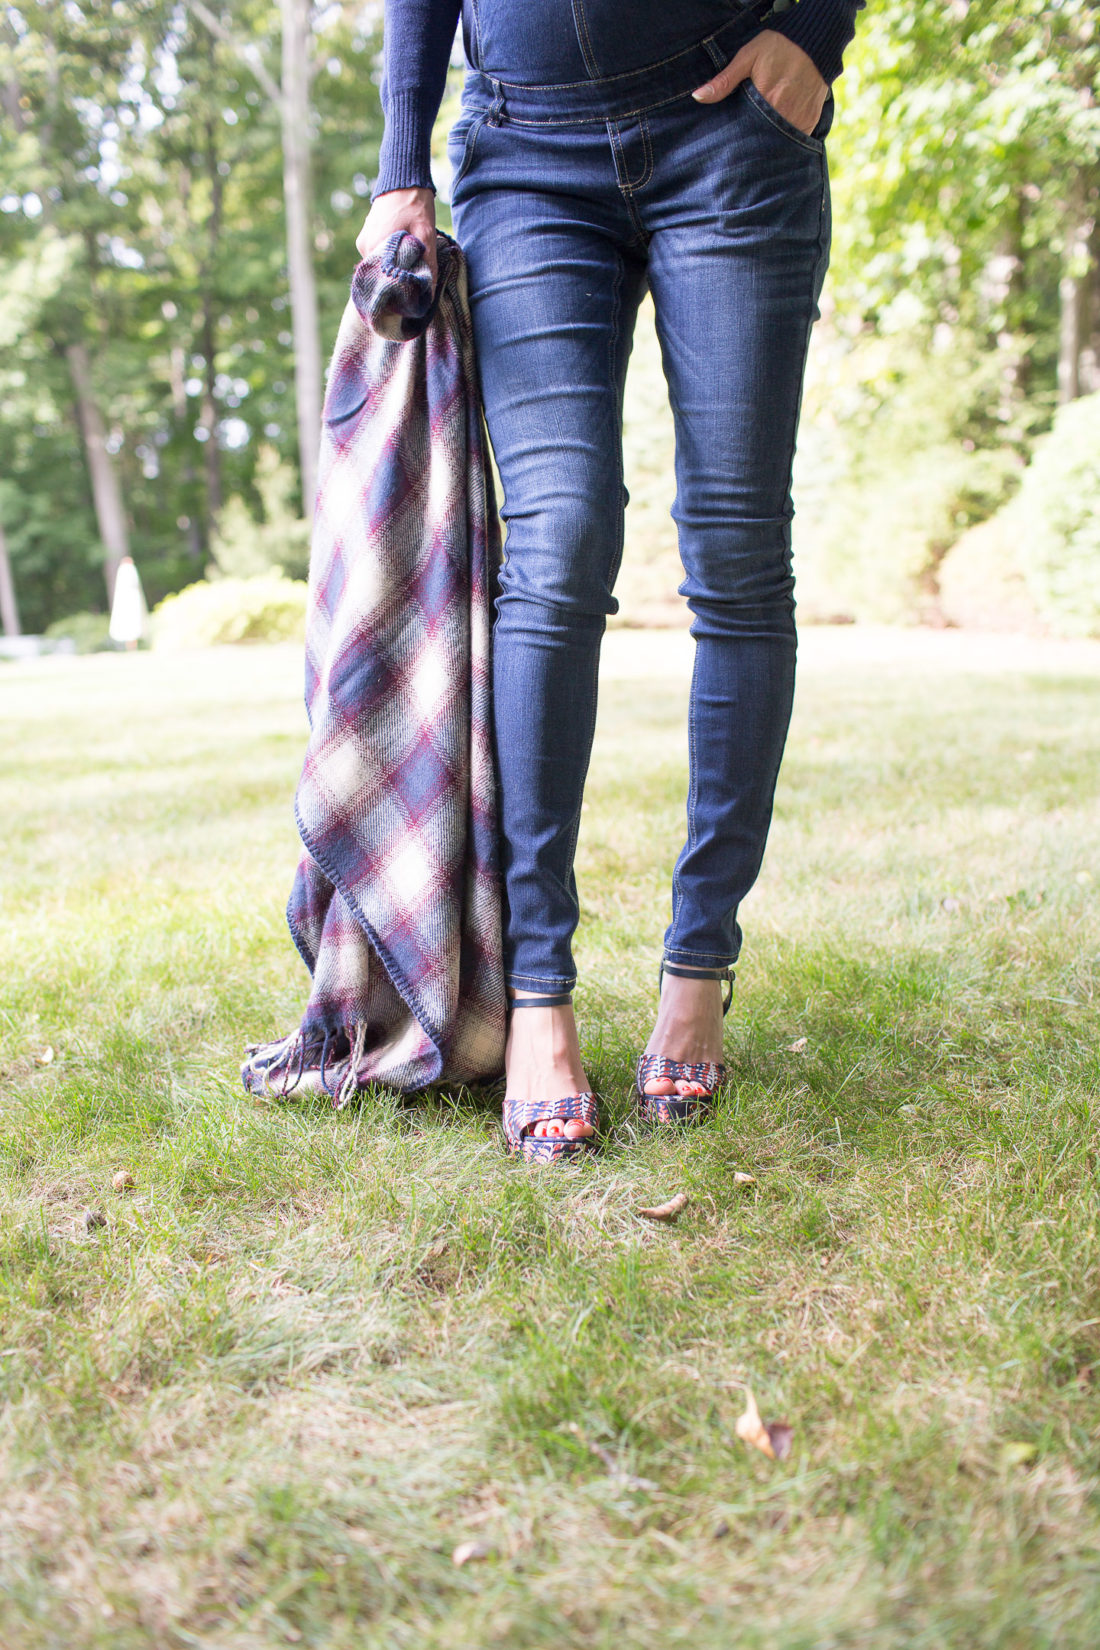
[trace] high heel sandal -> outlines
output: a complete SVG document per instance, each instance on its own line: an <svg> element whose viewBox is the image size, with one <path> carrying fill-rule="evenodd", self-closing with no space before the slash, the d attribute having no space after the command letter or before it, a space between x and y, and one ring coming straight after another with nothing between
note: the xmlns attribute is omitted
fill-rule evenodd
<svg viewBox="0 0 1100 1650"><path fill-rule="evenodd" d="M547 1163L581 1156L595 1147L596 1134L573 1139L562 1136L536 1136L529 1131L536 1122L579 1120L590 1125L594 1132L598 1127L598 1102L592 1091L567 1096L555 1101L528 1101L505 1098L503 1106L503 1127L509 1151L512 1155L521 1154L527 1163ZM514 998L510 1000L510 1009L561 1006L572 1002L571 991L557 994Z"/></svg>
<svg viewBox="0 0 1100 1650"><path fill-rule="evenodd" d="M726 1066L718 1062L685 1062L673 1060L660 1055L643 1053L639 1058L636 1071L635 1094L643 1121L647 1123L668 1123L700 1120L709 1113L717 1089L725 1079ZM664 975L697 979L714 979L727 982L729 987L723 1003L723 1018L728 1012L732 999L734 974L732 969L694 969L663 961L658 976L659 989ZM659 1080L699 1084L704 1092L696 1094L650 1094L645 1091L645 1084Z"/></svg>

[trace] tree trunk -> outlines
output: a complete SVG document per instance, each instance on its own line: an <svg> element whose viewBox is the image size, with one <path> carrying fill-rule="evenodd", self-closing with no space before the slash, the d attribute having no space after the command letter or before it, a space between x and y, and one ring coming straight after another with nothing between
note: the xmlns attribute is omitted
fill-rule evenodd
<svg viewBox="0 0 1100 1650"><path fill-rule="evenodd" d="M1060 318L1058 366L1058 401L1064 405L1084 393L1081 358L1089 339L1091 266L1090 243L1094 225L1081 209L1081 203L1074 203L1067 233L1062 277L1059 284Z"/></svg>
<svg viewBox="0 0 1100 1650"><path fill-rule="evenodd" d="M283 156L284 199L295 368L295 380L303 515L313 516L320 435L322 366L318 312L311 232L312 207L309 86L310 0L279 0L282 25L282 84L278 84L269 73L256 46L234 36L202 0L191 0L190 9L213 36L231 46L247 65L280 115Z"/></svg>
<svg viewBox="0 0 1100 1650"><path fill-rule="evenodd" d="M221 451L217 440L218 414L215 396L216 376L216 285L217 263L222 226L223 182L219 169L219 157L216 122L209 118L205 122L205 151L211 203L206 226L207 248L201 272L202 304L201 344L205 363L201 418L207 434L203 455L206 485L207 531L213 533L223 500Z"/></svg>
<svg viewBox="0 0 1100 1650"><path fill-rule="evenodd" d="M214 321L211 311L211 294L205 293L203 299L202 346L206 361L201 409L202 424L207 433L203 451L206 491L207 523L209 530L213 531L223 502L221 451L217 437L218 415L214 392L216 376L214 357L216 347Z"/></svg>
<svg viewBox="0 0 1100 1650"><path fill-rule="evenodd" d="M1025 213L1023 192L1018 191L1011 206L1007 211L1002 253L1007 265L1004 301L1005 330L996 339L1003 361L1001 402L999 414L1004 426L1012 428L1029 389L1030 361L1026 305L1027 293L1027 270L1025 248Z"/></svg>
<svg viewBox="0 0 1100 1650"><path fill-rule="evenodd" d="M128 532L121 491L114 463L106 444L106 434L102 416L92 390L90 363L87 348L83 342L68 344L65 350L75 395L78 418L83 439L99 533L104 549L104 573L107 586L108 608L113 599L115 578L119 564L129 553Z"/></svg>
<svg viewBox="0 0 1100 1650"><path fill-rule="evenodd" d="M5 534L2 522L0 522L0 622L5 636L16 637L20 635L20 623Z"/></svg>
<svg viewBox="0 0 1100 1650"><path fill-rule="evenodd" d="M1088 276L1086 299L1086 341L1079 357L1079 379L1082 393L1089 394L1100 391L1100 213L1094 221L1089 241L1090 266Z"/></svg>
<svg viewBox="0 0 1100 1650"><path fill-rule="evenodd" d="M309 50L310 27L309 0L280 0L282 19L282 60L281 113L288 264L295 360L295 383L303 513L308 519L313 513L320 436L322 371L318 309L311 236L312 194L310 167Z"/></svg>

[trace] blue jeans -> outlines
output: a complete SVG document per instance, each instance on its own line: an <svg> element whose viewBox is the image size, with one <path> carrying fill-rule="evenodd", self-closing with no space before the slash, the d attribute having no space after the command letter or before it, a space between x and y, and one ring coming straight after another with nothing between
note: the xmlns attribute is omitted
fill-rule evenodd
<svg viewBox="0 0 1100 1650"><path fill-rule="evenodd" d="M685 964L728 966L741 948L737 910L760 868L792 703L795 658L790 482L806 352L827 262L830 223L825 144L833 100L810 137L788 123L749 84L709 107L690 98L760 25L749 15L667 61L630 74L560 86L517 86L470 70L451 145L455 231L465 251L484 408L503 486L507 541L494 633L494 707L506 904L505 963L509 984L534 991L569 988L576 978L570 943L579 916L573 862L596 711L598 657L622 550L625 506L621 442L623 388L636 313L646 286L652 294L677 437L675 518L696 647L690 695L687 840L675 866L665 956Z"/></svg>

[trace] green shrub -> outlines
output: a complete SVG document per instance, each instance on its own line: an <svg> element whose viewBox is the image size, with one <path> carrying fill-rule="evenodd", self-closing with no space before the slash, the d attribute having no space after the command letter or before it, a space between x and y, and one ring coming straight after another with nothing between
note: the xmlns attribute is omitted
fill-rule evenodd
<svg viewBox="0 0 1100 1650"><path fill-rule="evenodd" d="M234 643L300 640L304 638L307 585L273 572L254 578L225 578L212 582L199 582L162 601L153 614L154 647L172 651Z"/></svg>
<svg viewBox="0 0 1100 1650"><path fill-rule="evenodd" d="M262 504L263 520L256 522L243 496L232 496L219 513L211 547L213 562L207 576L248 579L279 570L291 578L304 578L308 572L310 523L298 516L291 501L296 483L294 471L271 446L265 445L259 449L254 480Z"/></svg>
<svg viewBox="0 0 1100 1650"><path fill-rule="evenodd" d="M1100 392L1068 403L1059 410L1050 434L1042 440L1023 479L1016 506L1021 524L1021 556L1024 574L1039 608L1053 630L1066 635L1100 635Z"/></svg>
<svg viewBox="0 0 1100 1650"><path fill-rule="evenodd" d="M109 635L109 615L90 612L79 612L49 624L44 634L47 638L72 640L79 655L113 650L114 645Z"/></svg>
<svg viewBox="0 0 1100 1650"><path fill-rule="evenodd" d="M850 339L823 325L814 345L795 478L795 562L802 604L812 590L811 606L874 622L942 621L938 569L953 544L969 528L991 516L1016 489L1021 471L1022 435L1003 422L1004 408L998 403L1000 364L993 355L977 358L952 335L924 347L910 335Z"/></svg>

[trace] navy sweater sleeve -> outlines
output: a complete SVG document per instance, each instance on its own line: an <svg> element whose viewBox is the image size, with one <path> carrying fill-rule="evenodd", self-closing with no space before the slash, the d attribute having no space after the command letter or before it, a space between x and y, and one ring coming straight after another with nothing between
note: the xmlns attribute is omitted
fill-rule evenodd
<svg viewBox="0 0 1100 1650"><path fill-rule="evenodd" d="M810 56L824 79L832 83L842 71L842 53L854 36L856 12L863 8L864 0L795 0L786 10L765 20L765 26L783 34Z"/></svg>
<svg viewBox="0 0 1100 1650"><path fill-rule="evenodd" d="M461 8L461 0L386 0L382 88L381 93L385 124L379 159L379 175L372 191L374 195L401 188L432 186L430 163L430 137L444 92L451 48Z"/></svg>
<svg viewBox="0 0 1100 1650"><path fill-rule="evenodd" d="M430 135L444 92L450 51L461 9L461 0L386 0L382 92L385 126L373 196L404 187L432 187L430 164ZM855 17L865 0L793 0L786 9L765 18L765 26L783 33L810 56L826 80L833 81L842 70L842 52L854 34Z"/></svg>

